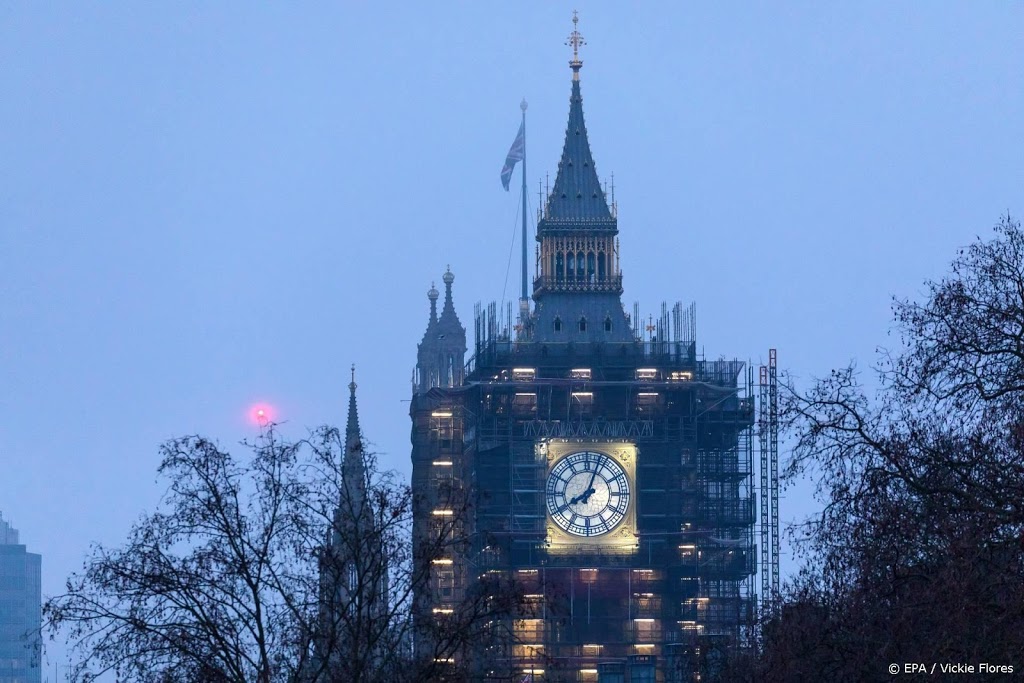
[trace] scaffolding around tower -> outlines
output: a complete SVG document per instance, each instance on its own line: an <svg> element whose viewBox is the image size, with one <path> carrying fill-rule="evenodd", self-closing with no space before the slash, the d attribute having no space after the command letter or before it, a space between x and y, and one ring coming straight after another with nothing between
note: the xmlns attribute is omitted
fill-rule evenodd
<svg viewBox="0 0 1024 683"><path fill-rule="evenodd" d="M464 387L425 395L422 410L414 410L414 469L429 478L468 478L474 482L472 550L443 569L446 595L455 595L466 589L455 579L494 573L514 579L530 602L523 614L506 625L514 636L502 652L490 651L489 659L520 671L576 672L582 682L602 666L654 667L666 681L687 680L704 669L709 654L747 645L755 621L757 556L754 538L757 503L754 482L755 395L753 369L738 360L706 360L697 353L695 306L661 304L656 315L630 317L631 331L622 342L541 342L515 334L515 313L492 304L475 308L473 356L466 365ZM552 525L546 508L547 484L553 463L565 454L585 449L611 453L621 460L634 487L635 507L620 529L596 542L571 538Z"/></svg>

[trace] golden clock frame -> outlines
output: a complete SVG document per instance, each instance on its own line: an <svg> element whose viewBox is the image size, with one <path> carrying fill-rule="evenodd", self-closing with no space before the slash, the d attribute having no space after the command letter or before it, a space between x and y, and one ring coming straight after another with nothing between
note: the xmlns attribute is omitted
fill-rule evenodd
<svg viewBox="0 0 1024 683"><path fill-rule="evenodd" d="M535 446L537 457L546 460L544 479L544 501L546 537L545 542L548 552L555 554L567 554L583 552L597 552L605 554L631 554L638 549L638 538L636 534L636 464L638 449L635 443L626 441L575 439L548 439L537 442ZM589 537L576 536L563 529L554 522L547 511L546 482L555 464L562 458L573 453L587 450L604 454L616 462L625 472L630 488L630 500L625 516L612 530L599 536Z"/></svg>

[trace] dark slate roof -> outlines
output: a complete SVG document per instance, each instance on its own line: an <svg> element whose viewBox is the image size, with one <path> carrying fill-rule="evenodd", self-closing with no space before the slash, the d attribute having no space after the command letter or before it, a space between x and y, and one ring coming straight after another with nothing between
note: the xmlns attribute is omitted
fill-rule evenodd
<svg viewBox="0 0 1024 683"><path fill-rule="evenodd" d="M569 293L549 293L537 302L533 315L533 328L532 341L549 343L616 342L620 343L635 341L628 320L618 295L614 293L589 293L585 295ZM581 318L586 318L586 329L580 332L579 323ZM557 317L561 323L561 329L556 333L554 323ZM611 321L611 330L605 331L605 320Z"/></svg>
<svg viewBox="0 0 1024 683"><path fill-rule="evenodd" d="M608 223L615 224L597 175L584 120L579 80L573 80L568 123L563 150L554 186L548 199L543 222L580 221Z"/></svg>

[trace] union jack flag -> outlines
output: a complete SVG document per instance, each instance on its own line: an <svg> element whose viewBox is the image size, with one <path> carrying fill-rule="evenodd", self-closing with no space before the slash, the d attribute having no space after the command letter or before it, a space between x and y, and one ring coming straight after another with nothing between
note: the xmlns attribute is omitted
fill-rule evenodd
<svg viewBox="0 0 1024 683"><path fill-rule="evenodd" d="M525 158L525 124L522 123L515 139L510 148L501 173L501 181L505 190L509 192L511 176L513 172L515 164Z"/></svg>

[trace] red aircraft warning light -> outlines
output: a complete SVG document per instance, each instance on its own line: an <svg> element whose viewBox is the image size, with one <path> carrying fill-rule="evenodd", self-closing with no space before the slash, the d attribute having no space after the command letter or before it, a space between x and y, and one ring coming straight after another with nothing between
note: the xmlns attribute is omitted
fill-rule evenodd
<svg viewBox="0 0 1024 683"><path fill-rule="evenodd" d="M260 403L251 407L249 411L249 417L251 422L262 427L274 421L276 413L272 406L264 403Z"/></svg>

